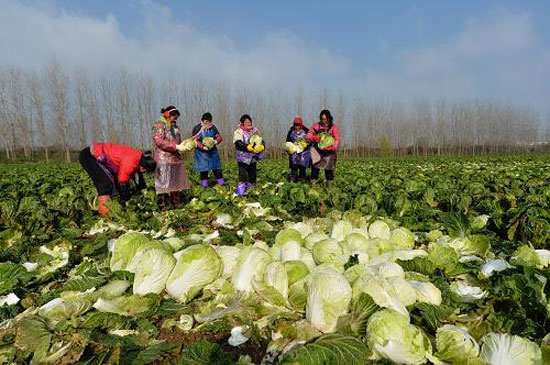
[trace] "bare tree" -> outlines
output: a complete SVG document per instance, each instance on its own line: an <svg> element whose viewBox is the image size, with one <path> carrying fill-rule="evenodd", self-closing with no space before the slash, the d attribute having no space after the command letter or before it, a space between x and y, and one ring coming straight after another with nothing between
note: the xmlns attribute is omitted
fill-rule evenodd
<svg viewBox="0 0 550 365"><path fill-rule="evenodd" d="M41 144L46 162L49 162L49 146L50 142L45 111L44 88L44 80L34 71L29 77L29 90L31 103L35 113L38 126L39 144Z"/></svg>
<svg viewBox="0 0 550 365"><path fill-rule="evenodd" d="M85 70L80 69L75 71L75 85L76 113L76 117L78 125L79 145L80 143L81 148L85 146L87 141L86 114L87 106L87 102L88 102L86 93L89 88L89 82Z"/></svg>
<svg viewBox="0 0 550 365"><path fill-rule="evenodd" d="M70 162L71 134L70 136L69 123L67 117L69 109L69 79L67 75L64 71L60 63L56 60L51 60L46 66L46 73L50 112L58 142L63 150L66 162Z"/></svg>

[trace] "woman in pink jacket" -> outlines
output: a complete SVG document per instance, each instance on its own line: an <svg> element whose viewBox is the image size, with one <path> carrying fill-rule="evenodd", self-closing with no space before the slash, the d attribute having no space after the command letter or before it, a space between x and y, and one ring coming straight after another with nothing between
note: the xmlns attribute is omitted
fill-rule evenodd
<svg viewBox="0 0 550 365"><path fill-rule="evenodd" d="M335 170L337 156L336 151L338 149L341 138L340 132L337 125L333 122L333 118L329 110L322 110L320 114L320 122L315 124L310 128L306 138L309 142L313 142L313 147L311 150L311 160L312 164L311 173L311 182L313 186L315 186L319 177L320 170L325 169L325 177L327 181L327 185L330 187L334 185L334 168ZM321 135L323 133L329 133L334 139L334 145L320 147Z"/></svg>

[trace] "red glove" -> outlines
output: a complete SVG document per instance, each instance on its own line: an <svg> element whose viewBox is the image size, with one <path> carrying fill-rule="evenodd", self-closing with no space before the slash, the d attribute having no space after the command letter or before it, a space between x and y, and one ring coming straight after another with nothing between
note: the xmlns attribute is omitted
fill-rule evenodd
<svg viewBox="0 0 550 365"><path fill-rule="evenodd" d="M313 134L311 138L311 140L318 143L319 141L320 143L320 136L316 134Z"/></svg>
<svg viewBox="0 0 550 365"><path fill-rule="evenodd" d="M197 139L197 148L203 150L205 150L205 148L203 144L199 141Z"/></svg>
<svg viewBox="0 0 550 365"><path fill-rule="evenodd" d="M329 146L324 149L326 151L335 151L335 146L333 145L331 146Z"/></svg>

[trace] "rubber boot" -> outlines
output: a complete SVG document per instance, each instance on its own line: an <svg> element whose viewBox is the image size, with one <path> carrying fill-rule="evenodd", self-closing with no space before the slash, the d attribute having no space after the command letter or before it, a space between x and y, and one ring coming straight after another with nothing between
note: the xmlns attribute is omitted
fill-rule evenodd
<svg viewBox="0 0 550 365"><path fill-rule="evenodd" d="M109 210L106 206L105 204L110 200L110 195L104 195L98 197L98 213L101 217L105 217L106 214Z"/></svg>
<svg viewBox="0 0 550 365"><path fill-rule="evenodd" d="M206 189L209 185L209 183L208 179L202 179L201 182L201 186L205 187Z"/></svg>
<svg viewBox="0 0 550 365"><path fill-rule="evenodd" d="M172 202L175 208L179 208L181 205L181 192L177 191L179 192L172 192L171 194Z"/></svg>
<svg viewBox="0 0 550 365"><path fill-rule="evenodd" d="M225 181L224 178L218 178L217 180L217 184L221 186L224 186L225 185Z"/></svg>
<svg viewBox="0 0 550 365"><path fill-rule="evenodd" d="M237 189L237 194L240 195L244 195L246 191L246 183L244 182L238 182Z"/></svg>
<svg viewBox="0 0 550 365"><path fill-rule="evenodd" d="M247 183L246 186L246 188L254 188L257 186L254 184Z"/></svg>
<svg viewBox="0 0 550 365"><path fill-rule="evenodd" d="M289 176L289 182L294 183L295 183L297 179L296 180L296 176L291 176L293 175Z"/></svg>

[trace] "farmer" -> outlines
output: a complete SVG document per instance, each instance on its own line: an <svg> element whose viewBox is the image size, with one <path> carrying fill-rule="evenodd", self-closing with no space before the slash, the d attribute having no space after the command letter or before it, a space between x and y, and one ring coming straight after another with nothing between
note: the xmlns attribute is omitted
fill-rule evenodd
<svg viewBox="0 0 550 365"><path fill-rule="evenodd" d="M79 162L92 180L98 192L98 212L101 217L105 216L108 210L105 204L110 198L119 196L121 201L127 201L131 194L129 190L128 184L131 179L136 183L137 190L141 190L145 192L146 186L145 181L142 174L146 172L152 172L156 169L156 164L150 151L143 152L128 146L109 143L93 143L91 147L87 147L82 150L79 155Z"/></svg>
<svg viewBox="0 0 550 365"><path fill-rule="evenodd" d="M263 153L265 145L259 134L259 130L252 125L252 119L247 113L240 118L240 125L234 132L233 141L236 148L236 158L238 163L239 175L239 179L237 189L237 194L244 195L247 188L251 188L255 187L256 181L257 160L258 161L264 158Z"/></svg>
<svg viewBox="0 0 550 365"><path fill-rule="evenodd" d="M209 183L208 178L209 171L212 170L217 180L218 185L223 186L225 183L221 167L220 157L218 152L217 145L222 142L222 137L215 125L212 124L212 114L207 112L201 118L201 122L194 127L192 133L197 142L197 146L194 151L194 170L200 173L201 183L202 187L208 187Z"/></svg>
<svg viewBox="0 0 550 365"><path fill-rule="evenodd" d="M155 160L157 164L157 169L155 172L155 188L160 209L164 209L170 204L170 198L175 208L181 205L181 191L190 189L190 185L184 163L183 158L179 152L184 151L184 147L181 143L181 136L176 122L181 113L173 106L169 106L161 109L161 115L156 123L153 127L153 138L155 146Z"/></svg>
<svg viewBox="0 0 550 365"><path fill-rule="evenodd" d="M298 178L298 171L299 173L299 179L306 180L306 170L310 164L310 147L308 143L302 152L289 154L290 182L296 182ZM296 143L301 142L307 143L306 138L309 129L303 125L302 117L298 116L294 118L293 124L287 135L286 142Z"/></svg>
<svg viewBox="0 0 550 365"><path fill-rule="evenodd" d="M322 110L320 114L320 122L313 125L307 135L307 140L314 143L311 152L311 159L312 163L311 180L312 186L316 186L319 175L320 169L325 169L325 177L327 181L327 185L330 187L334 185L334 171L337 157L336 152L340 142L340 132L337 126L333 121L333 118L329 110Z"/></svg>

